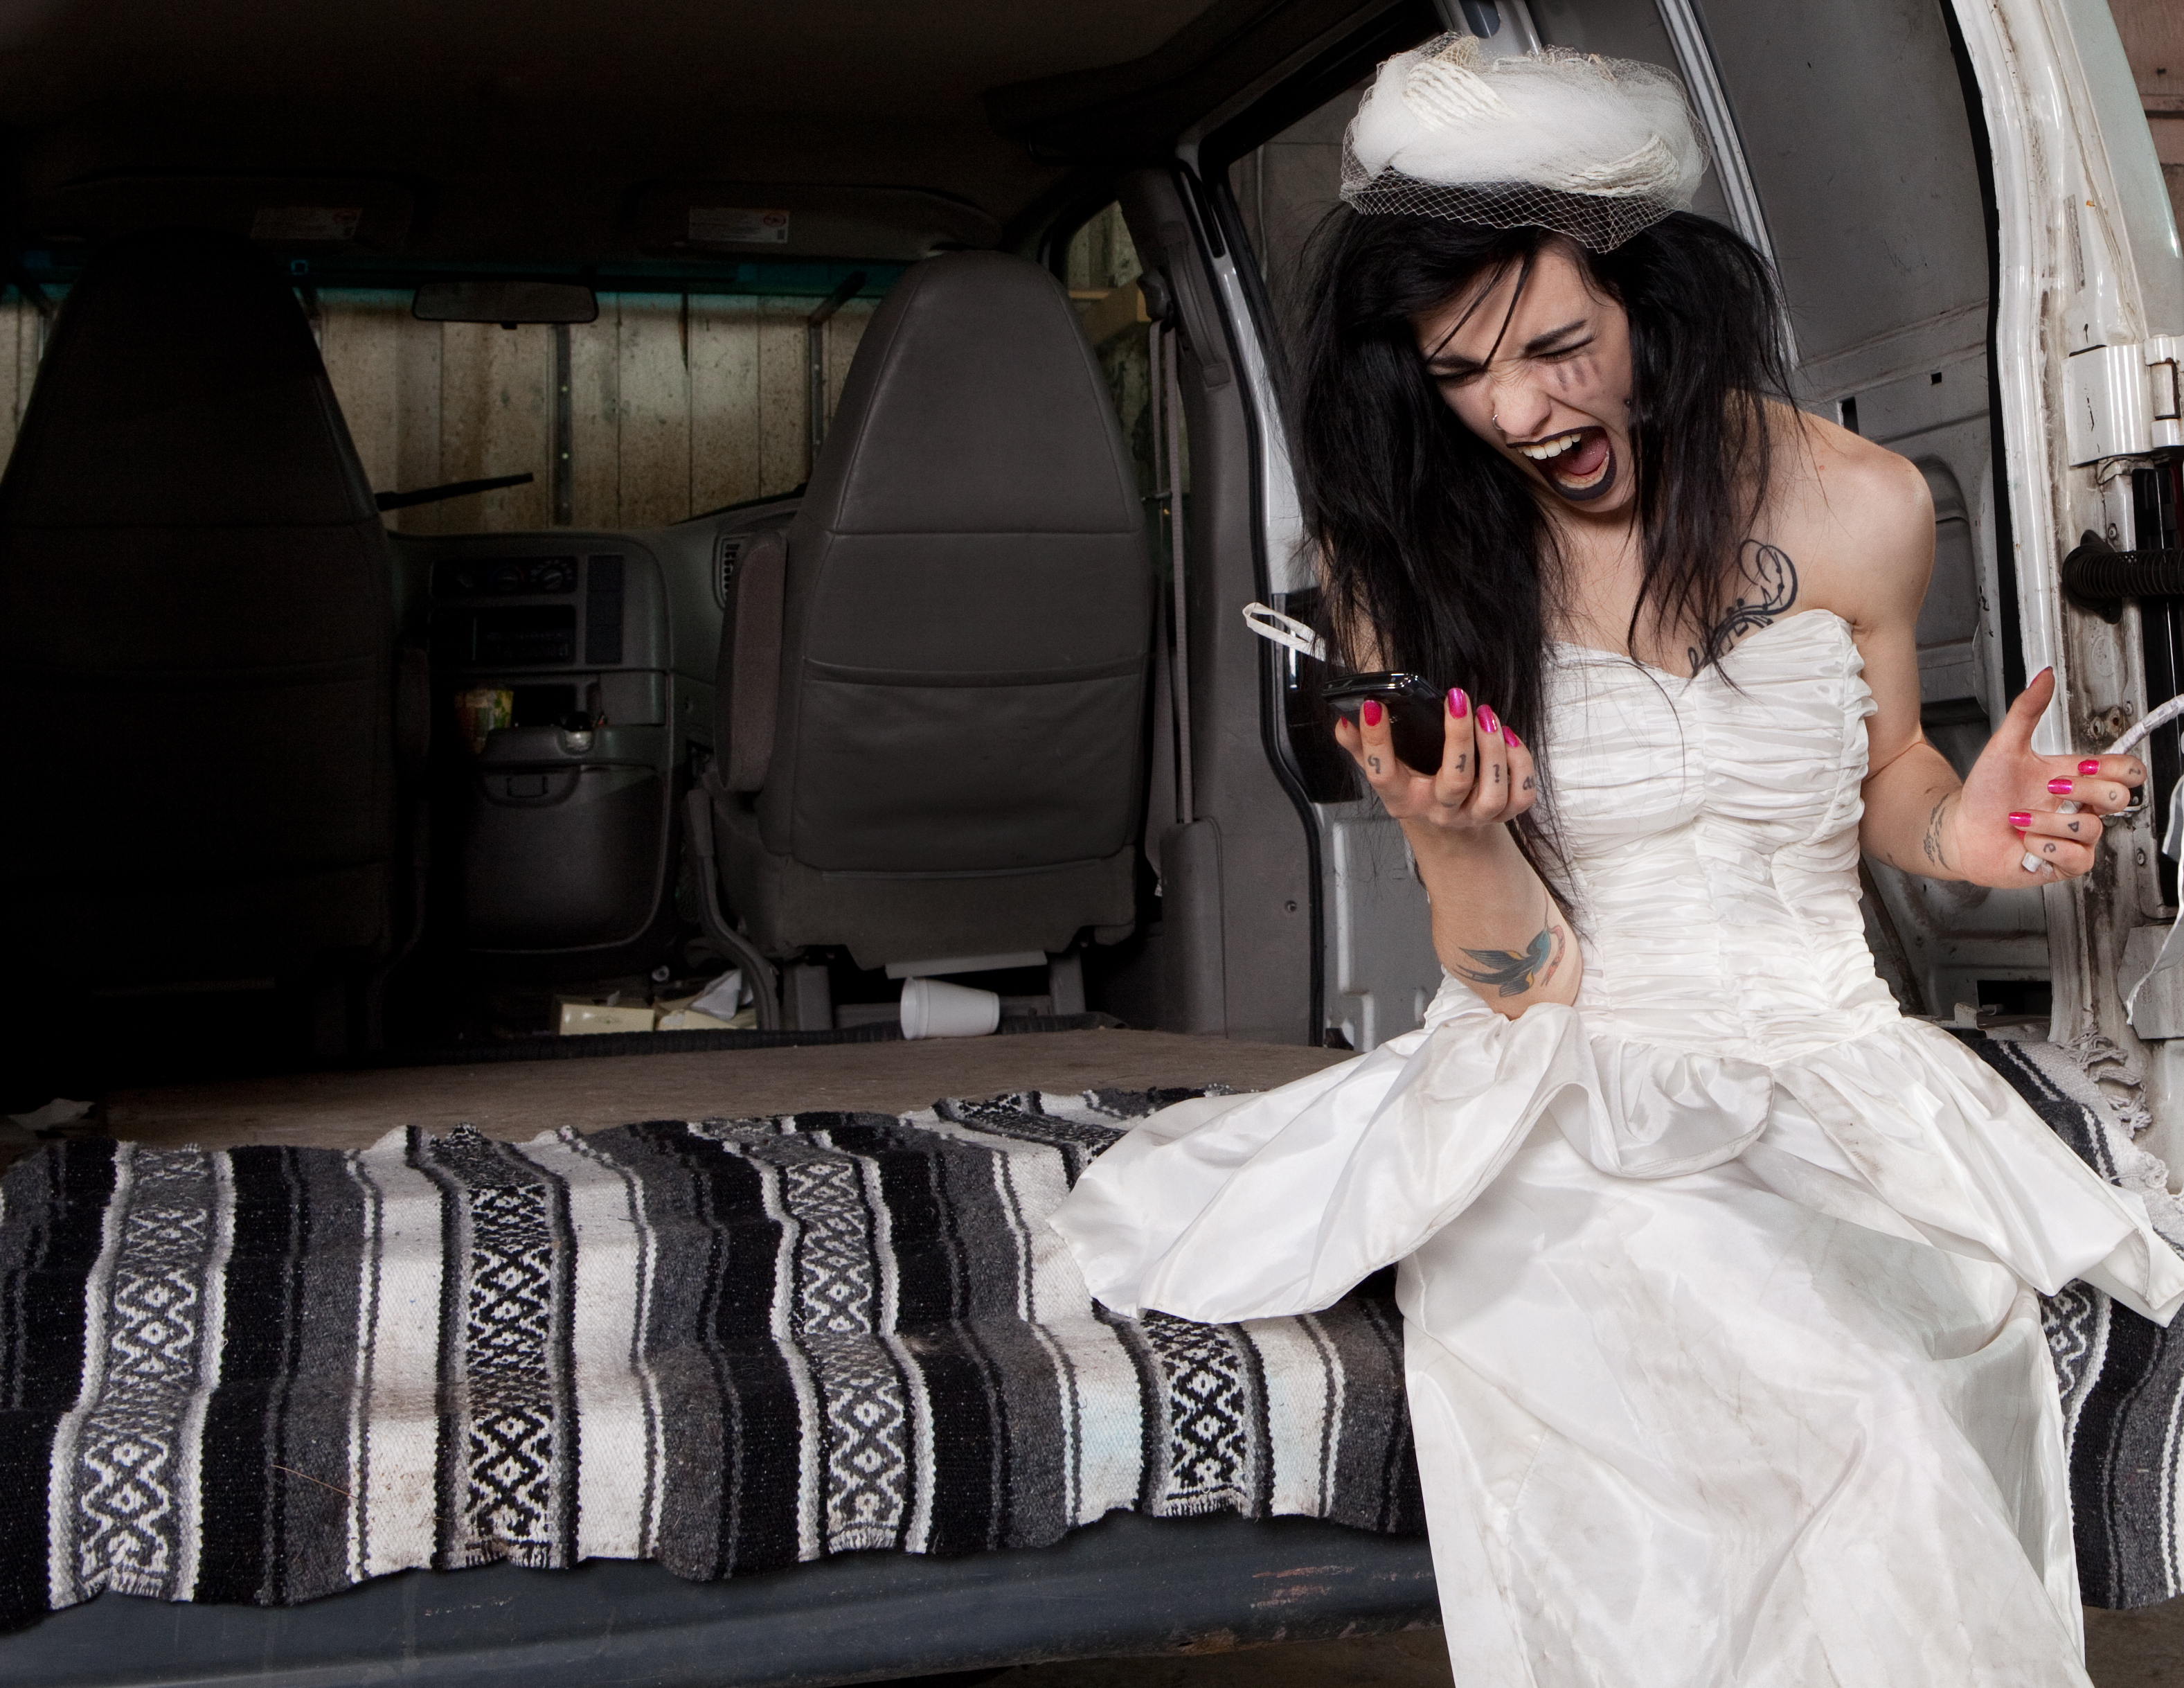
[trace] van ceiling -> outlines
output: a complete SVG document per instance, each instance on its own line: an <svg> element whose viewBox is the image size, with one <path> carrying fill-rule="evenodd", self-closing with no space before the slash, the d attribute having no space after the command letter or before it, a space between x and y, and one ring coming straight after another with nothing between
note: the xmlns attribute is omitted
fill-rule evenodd
<svg viewBox="0 0 2184 1688"><path fill-rule="evenodd" d="M633 208L667 182L710 204L788 203L705 184L911 189L954 204L924 236L929 245L989 241L1063 182L1067 166L1027 145L1026 119L1069 107L1072 78L1107 102L1135 88L1216 92L1204 73L1263 23L1292 44L1379 0L1103 0L1097 6L980 0L872 5L869 0L662 0L631 6L540 0L449 5L446 0L12 0L0 9L0 120L12 129L22 244L60 246L99 238L146 219L220 221L233 208L193 217L192 196L225 179L231 198L340 203L313 185L352 178L351 207L379 196L401 214L370 215L348 247L425 262L593 263L661 254ZM903 238L900 194L894 211L880 244ZM838 214L826 238L850 243Z"/></svg>

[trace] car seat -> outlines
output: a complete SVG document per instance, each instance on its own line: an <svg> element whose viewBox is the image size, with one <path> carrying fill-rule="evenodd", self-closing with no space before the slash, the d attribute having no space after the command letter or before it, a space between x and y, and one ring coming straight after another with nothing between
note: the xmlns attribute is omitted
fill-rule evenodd
<svg viewBox="0 0 2184 1688"><path fill-rule="evenodd" d="M285 982L359 976L390 952L395 903L397 631L386 534L303 311L284 276L244 240L204 232L168 231L125 238L95 255L62 306L0 490L0 669L14 709L19 798L5 842L10 954L18 974L122 987L198 988L260 976Z"/></svg>
<svg viewBox="0 0 2184 1688"><path fill-rule="evenodd" d="M861 967L930 971L935 960L1067 952L1084 930L1110 942L1128 932L1134 914L1153 579L1139 496L1103 373L1061 287L1032 263L995 253L961 253L915 265L889 293L862 338L806 495L788 528L755 538L738 562L720 649L716 763L708 777L727 914L766 957L786 959L811 947L842 946Z"/></svg>

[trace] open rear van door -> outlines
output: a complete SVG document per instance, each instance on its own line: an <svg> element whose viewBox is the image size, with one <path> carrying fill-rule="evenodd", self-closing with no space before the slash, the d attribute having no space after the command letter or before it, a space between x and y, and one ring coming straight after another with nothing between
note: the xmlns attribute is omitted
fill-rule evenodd
<svg viewBox="0 0 2184 1688"><path fill-rule="evenodd" d="M1984 117L1998 275L1994 305L1995 389L2025 669L2055 663L2063 688L2036 745L2051 754L2101 749L2184 685L2184 601L2173 595L2101 602L2065 590L2070 556L2081 547L2166 553L2168 573L2177 573L2179 458L2184 449L2176 381L2184 333L2184 262L2155 148L2109 8L2096 0L1957 0L1957 24ZM2175 1164L2184 1137L2184 974L2167 970L2139 992L2127 1020L2124 998L2147 972L2177 910L2176 863L2159 852L2179 772L2176 732L2157 731L2143 752L2153 773L2144 812L2109 830L2109 849L2090 880L2044 892L2053 996L2052 1037L2077 1050L2123 1106L2148 1108L2155 1124L2154 1149Z"/></svg>

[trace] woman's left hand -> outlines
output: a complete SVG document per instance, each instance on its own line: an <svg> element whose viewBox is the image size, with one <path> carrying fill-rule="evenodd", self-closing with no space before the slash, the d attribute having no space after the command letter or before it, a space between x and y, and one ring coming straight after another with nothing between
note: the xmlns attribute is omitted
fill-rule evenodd
<svg viewBox="0 0 2184 1688"><path fill-rule="evenodd" d="M2052 668L2036 677L2017 700L1971 770L1951 813L1945 855L1959 876L1974 883L1998 887L2048 883L2081 876L2092 869L2102 836L2103 815L2126 808L2148 775L2144 764L2132 756L2070 757L2037 755L2031 746L2034 728L2053 698L2055 683Z"/></svg>

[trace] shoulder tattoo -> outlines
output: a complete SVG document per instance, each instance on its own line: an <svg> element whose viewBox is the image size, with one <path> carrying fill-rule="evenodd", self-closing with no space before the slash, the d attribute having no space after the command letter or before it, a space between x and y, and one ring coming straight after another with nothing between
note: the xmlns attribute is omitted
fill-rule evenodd
<svg viewBox="0 0 2184 1688"><path fill-rule="evenodd" d="M1746 539L1740 551L1736 576L1741 590L1711 633L1710 642L1714 653L1722 655L1743 638L1768 626L1791 612L1798 599L1798 576L1795 563L1781 548L1754 539Z"/></svg>

